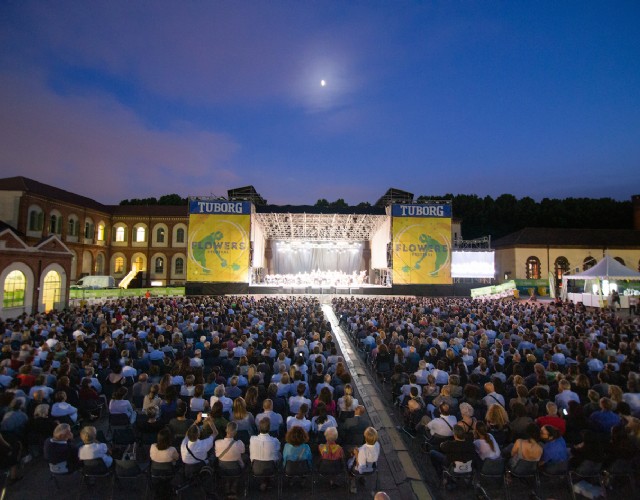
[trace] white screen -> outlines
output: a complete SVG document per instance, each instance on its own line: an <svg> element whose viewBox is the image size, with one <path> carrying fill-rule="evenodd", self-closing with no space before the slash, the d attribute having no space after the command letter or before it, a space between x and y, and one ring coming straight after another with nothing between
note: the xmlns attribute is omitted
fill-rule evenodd
<svg viewBox="0 0 640 500"><path fill-rule="evenodd" d="M452 258L451 274L453 278L492 278L495 276L494 251L485 252L469 251L465 252L461 251L452 251Z"/></svg>

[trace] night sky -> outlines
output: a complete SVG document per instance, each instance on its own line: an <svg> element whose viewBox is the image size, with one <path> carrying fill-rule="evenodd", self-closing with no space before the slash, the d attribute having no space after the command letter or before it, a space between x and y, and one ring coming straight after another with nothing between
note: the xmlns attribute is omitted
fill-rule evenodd
<svg viewBox="0 0 640 500"><path fill-rule="evenodd" d="M374 202L391 186L420 195L464 194L546 197L610 197L622 200L640 192L640 3L636 1L507 1L503 2L370 0L224 1L5 1L0 2L0 173L4 176L24 175L108 203L173 193L188 196L225 195L227 189L251 184L272 204L313 204L319 199Z"/></svg>

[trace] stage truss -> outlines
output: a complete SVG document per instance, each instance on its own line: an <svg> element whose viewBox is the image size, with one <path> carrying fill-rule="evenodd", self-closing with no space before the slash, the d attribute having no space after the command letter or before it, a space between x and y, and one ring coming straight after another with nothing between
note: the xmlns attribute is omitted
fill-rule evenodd
<svg viewBox="0 0 640 500"><path fill-rule="evenodd" d="M318 214L296 213L254 213L253 218L261 226L267 239L289 241L295 240L314 241L369 241L388 216L384 215L358 214Z"/></svg>

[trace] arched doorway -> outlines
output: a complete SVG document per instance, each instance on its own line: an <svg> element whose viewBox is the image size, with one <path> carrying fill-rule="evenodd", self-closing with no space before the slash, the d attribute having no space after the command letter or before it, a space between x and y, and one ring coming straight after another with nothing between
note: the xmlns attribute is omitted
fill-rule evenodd
<svg viewBox="0 0 640 500"><path fill-rule="evenodd" d="M45 276L43 280L42 300L44 307L44 311L47 312L53 309L56 309L61 302L61 295L62 281L59 273L51 269Z"/></svg>

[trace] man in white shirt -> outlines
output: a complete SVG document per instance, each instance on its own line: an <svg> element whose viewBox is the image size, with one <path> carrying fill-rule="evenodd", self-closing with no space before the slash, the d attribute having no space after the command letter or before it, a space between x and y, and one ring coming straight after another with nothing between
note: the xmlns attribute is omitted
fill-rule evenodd
<svg viewBox="0 0 640 500"><path fill-rule="evenodd" d="M449 414L450 409L448 404L442 403L439 408L440 416L431 420L426 426L432 436L436 435L444 437L449 437L453 436L453 427L457 424L457 420L455 416Z"/></svg>
<svg viewBox="0 0 640 500"><path fill-rule="evenodd" d="M256 461L263 462L279 462L281 457L280 450L280 443L278 439L269 435L271 423L268 417L264 417L260 422L258 426L260 433L258 436L252 436L250 439L249 449L250 459L253 465L254 473L260 472L257 468ZM260 486L261 491L265 491L269 484L268 480L263 480Z"/></svg>
<svg viewBox="0 0 640 500"><path fill-rule="evenodd" d="M272 399L265 399L263 403L263 412L258 414L255 419L256 426L260 427L260 421L266 418L270 421L270 432L278 432L283 423L283 419L281 415L273 411L272 412L273 404Z"/></svg>
<svg viewBox="0 0 640 500"><path fill-rule="evenodd" d="M213 419L210 417L204 420L204 425L208 425L212 431L211 435L202 439L200 428L196 425L203 421L200 413L194 425L189 428L185 437L181 444L181 454L182 462L186 465L195 465L208 463L208 453L213 448L215 439L217 432Z"/></svg>

